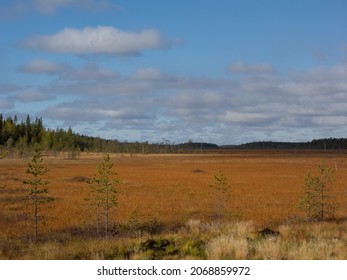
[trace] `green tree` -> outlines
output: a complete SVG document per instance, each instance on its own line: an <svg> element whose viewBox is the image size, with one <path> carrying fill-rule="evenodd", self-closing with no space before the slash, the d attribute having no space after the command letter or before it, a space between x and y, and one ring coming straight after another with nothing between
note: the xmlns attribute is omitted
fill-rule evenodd
<svg viewBox="0 0 347 280"><path fill-rule="evenodd" d="M310 172L305 176L303 190L304 188L304 193L301 198L299 202L299 207L302 211L306 212L307 219L310 221L323 221L329 218L333 217L334 213L336 209L336 204L334 198L332 184L335 180L334 179L334 170L326 165L325 161L321 161L321 163L317 167L318 176L315 176Z"/></svg>
<svg viewBox="0 0 347 280"><path fill-rule="evenodd" d="M104 224L105 236L107 239L109 235L110 221L110 214L114 207L118 205L117 199L117 195L119 191L115 187L120 184L120 180L114 178L117 174L112 170L113 166L109 154L105 154L101 162L97 165L97 174L88 182L90 187L90 194L87 200L90 201L90 205L94 206L96 211L96 217L97 233L99 233L100 223L101 221L100 216L104 215Z"/></svg>
<svg viewBox="0 0 347 280"><path fill-rule="evenodd" d="M31 124L32 137L31 142L34 144L40 143L44 132L43 123L42 118L36 118L34 123Z"/></svg>
<svg viewBox="0 0 347 280"><path fill-rule="evenodd" d="M3 145L4 144L3 139L3 116L1 112L0 115L0 145Z"/></svg>
<svg viewBox="0 0 347 280"><path fill-rule="evenodd" d="M25 173L31 175L31 179L25 180L24 179L23 184L28 185L28 197L30 201L33 208L34 235L35 242L38 236L38 228L39 220L42 216L39 216L39 205L53 201L55 199L49 195L47 187L46 186L50 183L42 177L48 172L48 168L43 164L43 160L40 149L39 149L38 145L36 145L33 152L31 161L29 162Z"/></svg>
<svg viewBox="0 0 347 280"><path fill-rule="evenodd" d="M89 193L88 196L84 200L88 202L87 206L89 206L93 209L94 207L95 213L96 233L98 235L99 235L100 229L100 212L102 201L102 193L101 182L99 178L95 175L93 178L87 181L89 189Z"/></svg>
<svg viewBox="0 0 347 280"><path fill-rule="evenodd" d="M31 122L30 117L28 114L26 119L25 126L25 130L27 142L27 144L30 144L32 139L32 126Z"/></svg>
<svg viewBox="0 0 347 280"><path fill-rule="evenodd" d="M8 153L7 151L0 151L0 159L2 159L6 157ZM4 185L0 184L0 189L2 189L6 187L6 185Z"/></svg>
<svg viewBox="0 0 347 280"><path fill-rule="evenodd" d="M217 218L218 224L220 227L221 223L222 213L226 204L230 197L229 190L230 186L228 184L228 180L226 176L224 175L222 171L220 171L215 175L214 176L214 182L209 186L214 189L213 197L213 201L215 201L217 210Z"/></svg>
<svg viewBox="0 0 347 280"><path fill-rule="evenodd" d="M4 150L5 151L0 151L0 159L2 159L6 157L8 153L8 151Z"/></svg>

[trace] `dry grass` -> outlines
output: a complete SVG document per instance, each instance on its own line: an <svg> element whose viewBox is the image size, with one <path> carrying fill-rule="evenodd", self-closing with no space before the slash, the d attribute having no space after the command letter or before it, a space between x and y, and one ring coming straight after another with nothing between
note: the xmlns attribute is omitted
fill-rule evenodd
<svg viewBox="0 0 347 280"><path fill-rule="evenodd" d="M245 239L251 228L276 227L296 222L302 215L297 208L297 203L302 193L303 180L308 171L313 171L323 158L330 166L337 168L335 185L338 210L336 217L342 221L346 216L347 155L342 153L276 152L238 152L227 154L163 155L137 155L132 157L124 155L111 155L115 170L122 181L120 187L119 204L112 216L115 226L126 223L135 211L139 222L157 221L165 225L184 224L189 221L185 228L195 236L208 231L216 234L220 229L205 225L215 221L215 203L212 199L210 186L214 176L220 169L228 177L232 198L230 204L224 214L224 224L230 224L230 221L253 221L253 225L246 223L237 223L210 241L207 254L210 258L225 257L244 258L246 253ZM43 159L50 171L48 175L50 192L57 200L42 207L40 211L45 217L45 224L38 228L42 237L48 238L58 232L68 232L72 229L82 229L93 222L87 218L87 210L83 198L87 196L88 188L85 180L95 175L96 167L103 156L82 154L79 160L67 160L62 157L51 157ZM1 185L6 184L6 189L0 189L0 238L25 237L32 234L31 210L22 203L26 193L21 181L26 178L25 171L28 159L6 159L0 160L0 171ZM336 254L334 250L342 246L338 238L328 242L324 237L325 231L316 231L321 240L313 240L320 250L316 249L305 235L309 234L303 225L297 225L297 231L289 240L306 240L295 247L296 252L303 256L312 255L322 258ZM251 243L251 250L256 258L270 259L291 258L290 243L262 241L262 248ZM48 259L60 245L52 243L52 248L46 250ZM97 258L105 258L105 254L90 250L90 254ZM281 228L284 236L291 231L291 226ZM235 244L231 246L224 246L222 251L217 250L218 244ZM39 255L38 258L46 258L46 255ZM337 256L347 258L342 253ZM250 244L248 244L248 256L250 251Z"/></svg>
<svg viewBox="0 0 347 280"><path fill-rule="evenodd" d="M255 227L251 224L243 223L238 223L227 229L227 233L224 233L210 240L206 247L208 259L266 259L279 260L283 259L296 260L343 260L347 259L347 222L339 223L325 222L327 223L307 224L297 224L282 226L278 227L281 233L279 237L272 237L264 238L258 235L253 235ZM241 231L235 231L238 227Z"/></svg>
<svg viewBox="0 0 347 280"><path fill-rule="evenodd" d="M230 259L243 260L247 258L248 252L248 245L247 241L245 237L238 238L231 234L227 235L222 235L215 238L208 243L207 249L207 255L208 259L218 260L220 259L224 260Z"/></svg>
<svg viewBox="0 0 347 280"><path fill-rule="evenodd" d="M223 259L280 260L284 259L295 260L347 260L347 241L346 222L341 223L297 224L283 226L279 227L281 234L278 238L264 237L254 234L257 228L252 223L238 222L217 228L215 224L201 224L197 233L195 225L192 229L187 225L176 232L165 232L153 235L143 233L135 237L125 236L117 236L109 239L74 236L67 236L62 240L50 240L43 242L31 243L23 239L14 238L10 239L0 239L0 259L41 259L45 260L76 259L94 260L101 259L211 259L216 260ZM153 240L160 242L168 240L170 245L162 249L154 250L144 248L142 244L147 240Z"/></svg>

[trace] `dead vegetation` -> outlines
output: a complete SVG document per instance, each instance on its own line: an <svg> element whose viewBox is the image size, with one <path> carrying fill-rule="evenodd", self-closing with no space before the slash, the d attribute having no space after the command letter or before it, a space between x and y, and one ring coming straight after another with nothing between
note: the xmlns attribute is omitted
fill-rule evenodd
<svg viewBox="0 0 347 280"><path fill-rule="evenodd" d="M226 224L221 227L213 223L205 223L196 220L191 221L174 231L164 229L153 235L144 230L132 236L120 231L117 236L106 239L99 237L84 236L70 232L63 234L49 236L45 239L35 243L29 242L27 237L8 238L0 238L0 259L29 259L56 260L123 259L140 260L147 259L205 259L218 260L222 259L253 260L347 260L347 240L346 223L327 222L316 224L308 224L282 225L277 229L282 233L276 237L259 235L256 225L250 222L241 222Z"/></svg>

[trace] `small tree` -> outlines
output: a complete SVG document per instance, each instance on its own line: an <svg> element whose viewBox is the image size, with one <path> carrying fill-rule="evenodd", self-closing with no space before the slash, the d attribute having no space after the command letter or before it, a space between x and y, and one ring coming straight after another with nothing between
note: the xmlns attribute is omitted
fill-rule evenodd
<svg viewBox="0 0 347 280"><path fill-rule="evenodd" d="M111 211L117 204L117 195L118 191L115 186L121 182L119 180L112 178L118 174L112 171L113 163L111 162L109 154L103 156L103 161L98 164L97 170L97 174L89 181L90 193L89 197L86 200L90 201L90 205L94 206L96 211L96 218L97 234L99 234L100 222L100 215L104 215L104 221L105 237L108 238L109 232L109 219Z"/></svg>
<svg viewBox="0 0 347 280"><path fill-rule="evenodd" d="M32 175L32 179L24 180L23 183L28 186L28 196L30 200L33 207L34 233L34 238L36 242L38 235L38 224L40 216L39 215L39 205L41 204L50 202L54 200L54 198L50 196L46 187L50 182L41 178L49 171L46 167L42 162L43 160L41 152L38 146L36 144L31 160L28 164L28 166L26 170L26 174Z"/></svg>
<svg viewBox="0 0 347 280"><path fill-rule="evenodd" d="M227 177L221 172L223 171L219 171L218 174L214 175L214 183L209 186L214 189L215 193L213 195L215 196L216 202L217 212L218 223L219 227L221 224L221 220L223 209L230 196L229 193L229 187Z"/></svg>
<svg viewBox="0 0 347 280"><path fill-rule="evenodd" d="M7 151L1 151L0 154L0 159L2 159L6 157L8 153ZM6 187L5 183L4 185L2 185L0 183L0 189L2 189Z"/></svg>
<svg viewBox="0 0 347 280"><path fill-rule="evenodd" d="M87 181L89 188L89 196L85 199L88 203L89 201L89 207L90 205L93 209L95 206L95 212L96 230L96 234L99 235L100 223L100 212L102 200L102 191L100 181L95 175L93 178Z"/></svg>
<svg viewBox="0 0 347 280"><path fill-rule="evenodd" d="M332 193L332 184L334 181L334 170L326 165L325 161L323 161L317 166L318 176L314 176L310 171L305 177L304 182L304 193L299 203L300 209L306 212L307 219L310 220L324 221L328 217L332 217L336 208L336 204L334 201L334 197Z"/></svg>
<svg viewBox="0 0 347 280"><path fill-rule="evenodd" d="M1 151L0 154L0 159L2 159L6 157L8 153L7 151Z"/></svg>

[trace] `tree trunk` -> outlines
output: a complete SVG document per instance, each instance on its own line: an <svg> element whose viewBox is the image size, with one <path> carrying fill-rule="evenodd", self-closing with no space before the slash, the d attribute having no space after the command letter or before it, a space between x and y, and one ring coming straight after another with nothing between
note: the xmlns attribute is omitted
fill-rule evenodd
<svg viewBox="0 0 347 280"><path fill-rule="evenodd" d="M38 207L37 198L35 194L34 207L34 237L35 241L37 241L38 231Z"/></svg>
<svg viewBox="0 0 347 280"><path fill-rule="evenodd" d="M108 219L109 211L109 192L108 187L106 182L105 191L106 189L106 193L105 210L105 237L108 238L108 230L109 226L108 221L109 223Z"/></svg>

